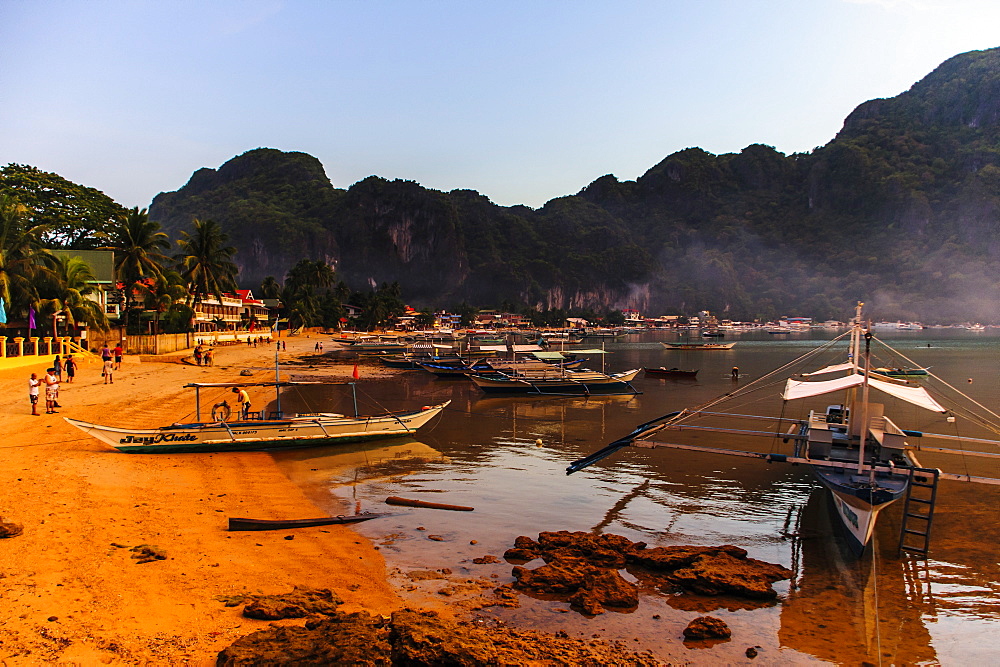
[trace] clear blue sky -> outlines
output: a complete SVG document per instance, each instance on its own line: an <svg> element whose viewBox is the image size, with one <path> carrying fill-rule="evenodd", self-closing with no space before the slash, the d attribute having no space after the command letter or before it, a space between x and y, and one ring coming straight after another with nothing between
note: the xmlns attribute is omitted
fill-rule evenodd
<svg viewBox="0 0 1000 667"><path fill-rule="evenodd" d="M413 180L433 189L475 188L498 204L540 206L548 199L574 193L605 173L632 180L672 152L696 145L714 153L736 152L752 143L765 143L787 153L808 151L833 139L848 112L867 99L898 95L953 54L1000 46L999 0L714 0L497 2L428 0L364 1L0 0L0 164L25 163L106 192L123 205L146 207L158 192L179 189L198 167L216 167L244 151L263 146L316 155L335 186L345 188L370 175Z"/></svg>

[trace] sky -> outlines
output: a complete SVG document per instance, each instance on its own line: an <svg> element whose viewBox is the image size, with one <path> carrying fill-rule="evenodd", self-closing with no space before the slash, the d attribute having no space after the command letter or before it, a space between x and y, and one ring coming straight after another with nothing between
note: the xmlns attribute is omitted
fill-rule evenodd
<svg viewBox="0 0 1000 667"><path fill-rule="evenodd" d="M736 152L757 142L786 153L807 152L834 139L846 116L865 100L898 95L954 54L1000 46L1000 2L993 0L717 0L487 2L476 0L194 0L0 0L0 164L28 164L102 191L126 207L148 207L156 193L180 189L199 167L217 168L236 155L260 147L308 153L319 159L335 187L346 188L367 176L412 180L434 190L474 189L498 204L539 207L552 198L573 194L606 173L631 181L672 153L695 145L715 154Z"/></svg>

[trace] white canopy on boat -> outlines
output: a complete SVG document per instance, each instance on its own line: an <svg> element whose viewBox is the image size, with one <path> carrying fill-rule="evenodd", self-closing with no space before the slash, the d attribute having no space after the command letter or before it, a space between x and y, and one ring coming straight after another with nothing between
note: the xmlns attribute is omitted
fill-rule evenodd
<svg viewBox="0 0 1000 667"><path fill-rule="evenodd" d="M792 400L806 398L844 390L853 387L861 385L865 379L860 375L849 375L844 377L818 382L811 382L788 379L783 396L783 400Z"/></svg>
<svg viewBox="0 0 1000 667"><path fill-rule="evenodd" d="M806 398L835 392L862 385L864 381L864 377L860 373L830 380L817 382L799 381L788 378L783 396L783 400L792 400ZM913 386L904 386L870 378L868 386L910 403L931 411L943 413L947 411L930 396L924 388Z"/></svg>
<svg viewBox="0 0 1000 667"><path fill-rule="evenodd" d="M825 374L833 372L853 370L854 366L851 362L848 362L825 367L810 373L803 373L802 376L811 376Z"/></svg>
<svg viewBox="0 0 1000 667"><path fill-rule="evenodd" d="M905 401L931 411L943 413L947 410L936 402L923 387L911 386L903 386L871 378L869 380L870 386Z"/></svg>

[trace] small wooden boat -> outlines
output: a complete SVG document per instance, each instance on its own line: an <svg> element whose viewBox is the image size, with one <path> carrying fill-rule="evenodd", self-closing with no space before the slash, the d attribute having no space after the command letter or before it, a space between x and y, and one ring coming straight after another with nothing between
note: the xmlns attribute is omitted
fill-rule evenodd
<svg viewBox="0 0 1000 667"><path fill-rule="evenodd" d="M928 376L928 368L898 368L880 367L878 368L873 368L871 372L890 377Z"/></svg>
<svg viewBox="0 0 1000 667"><path fill-rule="evenodd" d="M665 348L673 350L701 350L705 351L712 350L726 350L731 349L735 346L736 342L728 343L678 343L660 342Z"/></svg>
<svg viewBox="0 0 1000 667"><path fill-rule="evenodd" d="M554 368L547 370L512 373L470 374L470 378L482 391L489 392L588 395L592 393L613 393L617 392L640 393L630 384L641 370L637 369L614 374L608 374L591 371L570 371L563 369Z"/></svg>
<svg viewBox="0 0 1000 667"><path fill-rule="evenodd" d="M663 367L655 368L646 367L643 369L646 376L662 378L695 378L699 370L684 370L676 368L672 368L668 369Z"/></svg>
<svg viewBox="0 0 1000 667"><path fill-rule="evenodd" d="M388 513L363 513L357 515L349 516L339 515L335 517L325 517L308 519L288 520L272 520L245 518L229 518L228 531L253 531L276 530L353 523L392 515Z"/></svg>

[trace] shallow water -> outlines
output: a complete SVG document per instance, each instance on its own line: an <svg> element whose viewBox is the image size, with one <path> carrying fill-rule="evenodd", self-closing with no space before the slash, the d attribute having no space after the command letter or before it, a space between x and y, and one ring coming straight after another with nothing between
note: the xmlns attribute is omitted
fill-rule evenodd
<svg viewBox="0 0 1000 667"><path fill-rule="evenodd" d="M795 579L777 584L778 601L764 604L645 592L637 609L629 613L613 611L591 618L569 611L568 603L521 596L522 607L484 612L514 626L566 631L570 636L602 635L675 661L743 663L747 646L761 646L756 663L787 662L986 664L995 660L991 638L1000 628L1000 551L993 536L1000 528L1000 488L944 482L940 494L929 561L896 558L901 507L892 506L881 515L875 551L858 562L845 556L829 522L826 493L818 490L806 468L701 453L629 448L572 476L564 475L567 464L630 432L639 423L735 389L730 372L737 365L741 384L756 379L836 334L817 332L778 337L744 333L731 351L665 351L659 340L678 340L676 334L644 334L605 344L608 372L643 366L699 368L697 381L637 378L638 396L572 397L485 396L467 380L441 380L421 371L406 371L390 380L365 381L362 361L358 400L360 413L454 401L444 415L413 439L276 453L279 464L322 508L334 514L389 510L395 515L359 524L357 529L378 544L389 566L400 571L452 569L453 575L512 582L510 563L474 565L471 559L491 554L499 558L519 534L534 537L543 530L591 530L618 534L651 544L739 545L753 557L793 568ZM926 330L881 335L903 353L990 408L1000 406L997 360L1000 337L957 330ZM283 395L284 409L353 412L353 400L342 386ZM691 619L707 612L723 619L733 630L732 641L693 645L681 644L681 631ZM471 513L387 507L384 499L392 495L476 507ZM924 417L887 402L886 410L900 426L942 433L941 417ZM437 596L441 581L413 584L400 573L395 580L411 600ZM780 381L762 402L741 406L757 415L780 409ZM904 365L906 361L882 355L881 364ZM839 359L823 357L816 367Z"/></svg>

